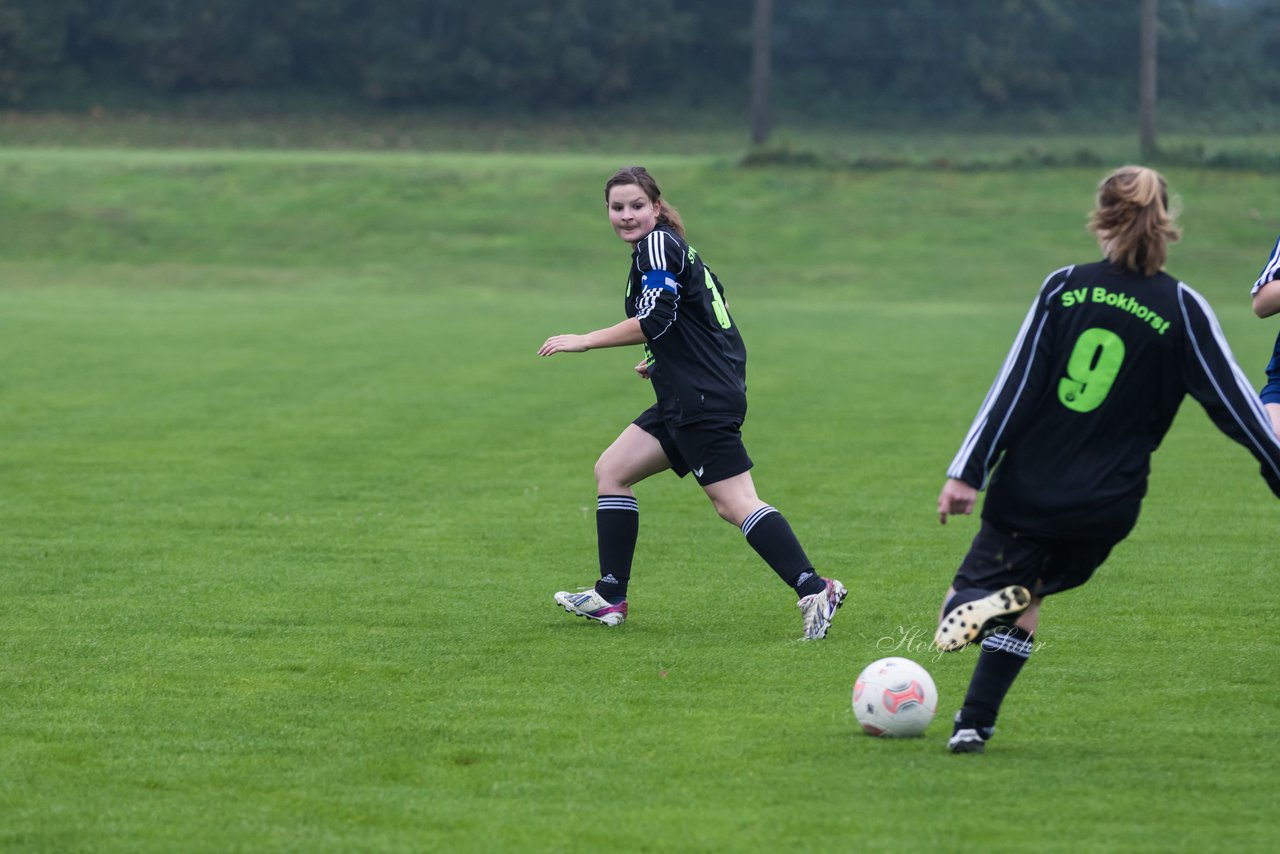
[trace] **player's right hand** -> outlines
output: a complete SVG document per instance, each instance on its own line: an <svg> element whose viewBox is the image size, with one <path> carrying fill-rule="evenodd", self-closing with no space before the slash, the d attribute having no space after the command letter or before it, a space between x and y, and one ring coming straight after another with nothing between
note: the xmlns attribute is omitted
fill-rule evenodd
<svg viewBox="0 0 1280 854"><path fill-rule="evenodd" d="M938 511L940 523L945 525L948 516L961 514L966 515L972 514L977 498L977 489L962 481L952 478L946 481L938 497Z"/></svg>
<svg viewBox="0 0 1280 854"><path fill-rule="evenodd" d="M538 356L548 356L561 352L577 353L584 352L588 349L586 342L586 336L571 334L553 335L545 341L538 351Z"/></svg>

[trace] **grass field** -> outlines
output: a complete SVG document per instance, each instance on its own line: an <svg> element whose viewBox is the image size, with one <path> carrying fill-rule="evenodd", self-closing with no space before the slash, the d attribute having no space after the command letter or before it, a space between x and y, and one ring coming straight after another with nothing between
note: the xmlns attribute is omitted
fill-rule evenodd
<svg viewBox="0 0 1280 854"><path fill-rule="evenodd" d="M1100 170L847 173L739 169L718 157L645 157L686 219L692 242L721 275L750 351L751 414L745 431L762 497L785 511L818 565L852 592L825 643L803 645L793 598L690 483L663 476L638 488L643 523L628 624L614 631L568 618L550 595L595 578L593 460L651 397L626 350L536 359L546 335L611 324L619 316L627 253L606 226L600 188L611 169L638 156L344 154L0 150L0 801L0 849L17 851L924 850L1275 850L1275 761L1280 705L1274 584L1276 508L1251 459L1188 403L1158 455L1142 523L1091 584L1046 606L1038 650L1014 689L987 755L949 756L942 746L972 666L972 652L937 659L924 647L940 597L977 524L937 525L933 503L948 463L1045 273L1096 253L1083 226ZM1258 381L1277 330L1248 312L1248 289L1280 227L1272 178L1242 173L1171 171L1187 231L1169 266L1211 300L1243 366ZM930 668L942 694L938 719L924 739L884 743L855 733L848 693L860 667L886 653L912 656Z"/></svg>

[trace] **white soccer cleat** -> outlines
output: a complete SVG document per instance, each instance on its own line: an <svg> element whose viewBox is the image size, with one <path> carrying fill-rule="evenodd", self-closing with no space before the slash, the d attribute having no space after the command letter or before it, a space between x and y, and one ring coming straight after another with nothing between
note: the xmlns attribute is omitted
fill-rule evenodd
<svg viewBox="0 0 1280 854"><path fill-rule="evenodd" d="M823 591L803 597L796 603L804 618L804 631L803 640L821 639L825 637L836 611L840 608L847 593L846 588L836 579L825 579L826 585Z"/></svg>
<svg viewBox="0 0 1280 854"><path fill-rule="evenodd" d="M1031 597L1029 592L1024 586L1012 585L981 598L962 603L951 610L942 618L935 636L934 643L939 650L946 652L957 651L1000 627L1012 625L1018 616L1030 605Z"/></svg>
<svg viewBox="0 0 1280 854"><path fill-rule="evenodd" d="M578 592L561 591L554 595L555 602L563 607L567 612L588 618L610 626L620 625L626 620L628 607L625 599L616 605L611 604L592 588L584 588Z"/></svg>

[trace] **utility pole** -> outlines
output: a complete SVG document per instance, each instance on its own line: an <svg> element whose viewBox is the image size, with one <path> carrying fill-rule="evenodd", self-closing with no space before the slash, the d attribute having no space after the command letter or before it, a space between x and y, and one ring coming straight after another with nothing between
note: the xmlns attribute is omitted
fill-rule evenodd
<svg viewBox="0 0 1280 854"><path fill-rule="evenodd" d="M763 145L767 140L770 132L769 89L771 70L772 26L772 0L755 0L753 16L753 44L750 91L750 102L751 142L753 146Z"/></svg>
<svg viewBox="0 0 1280 854"><path fill-rule="evenodd" d="M1139 120L1141 157L1147 161L1157 153L1156 126L1158 24L1158 0L1141 0L1140 37Z"/></svg>

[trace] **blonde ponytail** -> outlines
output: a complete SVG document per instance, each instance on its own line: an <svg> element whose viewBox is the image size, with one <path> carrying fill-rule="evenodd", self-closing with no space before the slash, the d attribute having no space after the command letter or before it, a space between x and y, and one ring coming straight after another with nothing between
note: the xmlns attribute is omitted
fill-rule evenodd
<svg viewBox="0 0 1280 854"><path fill-rule="evenodd" d="M1163 177L1152 169L1132 165L1118 168L1099 184L1095 208L1089 219L1088 227L1096 236L1108 260L1130 271L1152 276L1164 268L1169 244L1180 239L1180 231L1169 211L1167 185Z"/></svg>

